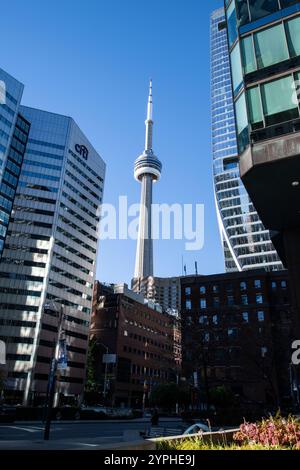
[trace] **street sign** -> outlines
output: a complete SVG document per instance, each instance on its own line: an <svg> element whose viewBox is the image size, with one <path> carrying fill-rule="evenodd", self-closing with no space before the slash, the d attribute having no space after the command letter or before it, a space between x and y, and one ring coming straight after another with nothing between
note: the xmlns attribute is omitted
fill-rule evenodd
<svg viewBox="0 0 300 470"><path fill-rule="evenodd" d="M0 341L0 363L1 365L5 365L6 363L6 344L2 341Z"/></svg>
<svg viewBox="0 0 300 470"><path fill-rule="evenodd" d="M66 340L64 339L60 339L59 344L59 349L57 365L57 369L60 370L66 370L68 366L67 357L67 349Z"/></svg>
<svg viewBox="0 0 300 470"><path fill-rule="evenodd" d="M102 362L105 364L116 364L117 359L117 355L115 354L103 354L103 357Z"/></svg>

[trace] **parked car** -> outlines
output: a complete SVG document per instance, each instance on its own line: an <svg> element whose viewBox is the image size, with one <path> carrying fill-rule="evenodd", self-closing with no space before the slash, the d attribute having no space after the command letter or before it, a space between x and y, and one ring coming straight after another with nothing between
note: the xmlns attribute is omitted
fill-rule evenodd
<svg viewBox="0 0 300 470"><path fill-rule="evenodd" d="M16 419L16 408L12 406L3 404L1 405L0 403L0 423L13 423Z"/></svg>
<svg viewBox="0 0 300 470"><path fill-rule="evenodd" d="M188 428L186 430L183 434L185 435L198 434L204 433L206 432L210 432L211 430L208 426L202 423L196 423L194 424Z"/></svg>
<svg viewBox="0 0 300 470"><path fill-rule="evenodd" d="M85 405L82 405L80 409L80 419L91 419L93 420L102 419L112 415L111 409L107 407L100 405L93 405L89 406Z"/></svg>

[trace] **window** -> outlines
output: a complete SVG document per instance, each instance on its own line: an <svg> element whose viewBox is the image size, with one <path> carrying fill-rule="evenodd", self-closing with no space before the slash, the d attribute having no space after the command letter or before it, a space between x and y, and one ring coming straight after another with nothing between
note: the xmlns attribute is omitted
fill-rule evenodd
<svg viewBox="0 0 300 470"><path fill-rule="evenodd" d="M297 1L299 0L280 0L281 8L286 8L288 6L292 5L299 2Z"/></svg>
<svg viewBox="0 0 300 470"><path fill-rule="evenodd" d="M277 287L277 284L274 280L271 284L271 287L274 291Z"/></svg>
<svg viewBox="0 0 300 470"><path fill-rule="evenodd" d="M258 32L254 36L254 41L258 68L263 68L283 61L288 59L289 57L283 24L280 24Z"/></svg>
<svg viewBox="0 0 300 470"><path fill-rule="evenodd" d="M238 26L238 27L241 26L250 21L248 5L246 1L244 0L236 0L237 16L238 22L237 20Z"/></svg>
<svg viewBox="0 0 300 470"><path fill-rule="evenodd" d="M249 316L248 312L243 312L242 314L242 318L244 323L249 323Z"/></svg>
<svg viewBox="0 0 300 470"><path fill-rule="evenodd" d="M192 301L188 300L186 302L186 310L191 310L192 306L191 302Z"/></svg>
<svg viewBox="0 0 300 470"><path fill-rule="evenodd" d="M241 298L242 305L248 305L248 296L246 295L242 295Z"/></svg>
<svg viewBox="0 0 300 470"><path fill-rule="evenodd" d="M201 286L200 289L200 294L205 294L206 293L206 289L205 286Z"/></svg>
<svg viewBox="0 0 300 470"><path fill-rule="evenodd" d="M281 287L282 289L286 289L287 287L287 281L283 280L282 282L281 280Z"/></svg>
<svg viewBox="0 0 300 470"><path fill-rule="evenodd" d="M237 328L229 328L228 331L228 337L233 339L237 338L238 332Z"/></svg>
<svg viewBox="0 0 300 470"><path fill-rule="evenodd" d="M247 290L247 283L246 282L242 282L241 281L240 286L241 291L243 291Z"/></svg>
<svg viewBox="0 0 300 470"><path fill-rule="evenodd" d="M256 289L261 288L261 280L255 280L254 282L254 286Z"/></svg>
<svg viewBox="0 0 300 470"><path fill-rule="evenodd" d="M266 355L268 351L267 347L262 347L261 350L261 356L264 358Z"/></svg>
<svg viewBox="0 0 300 470"><path fill-rule="evenodd" d="M250 73L256 70L257 68L254 50L253 40L253 36L252 35L245 37L241 42L241 54L242 60L243 70L245 74Z"/></svg>
<svg viewBox="0 0 300 470"><path fill-rule="evenodd" d="M279 10L279 5L277 0L248 0L249 4L249 7L252 21L259 19ZM245 1L242 3L246 3Z"/></svg>
<svg viewBox="0 0 300 470"><path fill-rule="evenodd" d="M219 286L218 285L214 285L212 289L214 293L218 293L219 291Z"/></svg>
<svg viewBox="0 0 300 470"><path fill-rule="evenodd" d="M238 35L237 32L237 21L235 7L235 2L233 1L228 8L227 13L227 23L228 33L229 43L229 47L233 46L232 45L236 40Z"/></svg>
<svg viewBox="0 0 300 470"><path fill-rule="evenodd" d="M220 304L220 300L219 297L214 297L213 300L213 306L217 308L217 306L218 308Z"/></svg>
<svg viewBox="0 0 300 470"><path fill-rule="evenodd" d="M216 314L212 316L213 323L214 325L218 325L219 321L218 315Z"/></svg>
<svg viewBox="0 0 300 470"><path fill-rule="evenodd" d="M291 20L286 23L286 29L288 45L291 57L299 56L300 54L300 18L299 16Z"/></svg>
<svg viewBox="0 0 300 470"><path fill-rule="evenodd" d="M251 126L253 130L264 127L264 120L262 107L260 93L259 88L257 85L256 87L250 88L247 92L247 96L249 115Z"/></svg>
<svg viewBox="0 0 300 470"><path fill-rule="evenodd" d="M259 322L264 322L265 318L265 316L264 311L258 311L257 314L257 318Z"/></svg>
<svg viewBox="0 0 300 470"><path fill-rule="evenodd" d="M199 323L202 324L207 325L209 324L208 317L206 316L201 315L199 318Z"/></svg>
<svg viewBox="0 0 300 470"><path fill-rule="evenodd" d="M238 164L238 160L236 159L230 159L228 160L224 160L223 163L223 170L225 171L229 171L229 170L237 168Z"/></svg>
<svg viewBox="0 0 300 470"><path fill-rule="evenodd" d="M233 86L234 94L236 95L239 91L242 85L243 81L243 77L241 61L240 47L238 42L234 48L230 55L232 74Z"/></svg>
<svg viewBox="0 0 300 470"><path fill-rule="evenodd" d="M185 290L185 294L188 296L192 295L191 294L191 288L190 287L186 287Z"/></svg>
<svg viewBox="0 0 300 470"><path fill-rule="evenodd" d="M230 296L232 295L228 296L227 297L227 303L229 306L233 306L234 304L234 296Z"/></svg>
<svg viewBox="0 0 300 470"><path fill-rule="evenodd" d="M210 340L210 336L209 332L205 332L203 335L203 341L205 342L209 342Z"/></svg>
<svg viewBox="0 0 300 470"><path fill-rule="evenodd" d="M248 126L248 120L246 102L245 93L243 92L235 104L236 115L237 127L238 138L239 152L242 153L245 149L249 143Z"/></svg>
<svg viewBox="0 0 300 470"><path fill-rule="evenodd" d="M200 299L200 308L202 309L206 309L207 306L206 299Z"/></svg>
<svg viewBox="0 0 300 470"><path fill-rule="evenodd" d="M294 89L295 89L292 76L288 76L283 78L266 83L261 88L264 113L267 127L268 126L281 122L290 120L299 117L298 106L293 97Z"/></svg>

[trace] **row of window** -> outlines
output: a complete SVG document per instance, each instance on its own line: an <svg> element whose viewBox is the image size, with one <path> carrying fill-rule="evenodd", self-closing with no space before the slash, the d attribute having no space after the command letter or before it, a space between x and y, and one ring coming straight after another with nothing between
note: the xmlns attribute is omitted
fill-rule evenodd
<svg viewBox="0 0 300 470"><path fill-rule="evenodd" d="M94 260L88 257L81 252L67 244L57 239L55 241L56 246L57 246L65 250L67 252L65 253L70 253L78 257L78 260L82 259L92 265L94 265Z"/></svg>
<svg viewBox="0 0 300 470"><path fill-rule="evenodd" d="M87 209L87 207L79 203L79 202L64 191L63 190L62 195L75 206L77 207L85 213L89 215L90 217L98 222L99 222L99 217L95 217L96 211L92 212L91 211Z"/></svg>
<svg viewBox="0 0 300 470"><path fill-rule="evenodd" d="M235 42L236 36L235 30L237 21L238 26L242 26L250 22L253 22L274 13L279 12L280 9L286 8L298 3L298 0L237 0L236 2L233 0L229 7L228 6L227 16L230 27L230 35L231 43ZM230 0L226 0L226 5L229 5ZM235 2L236 4L236 14L235 11Z"/></svg>
<svg viewBox="0 0 300 470"><path fill-rule="evenodd" d="M88 220L77 212L73 210L67 206L63 203L61 203L60 206L63 210L63 212L66 212L70 214L78 220L94 230L95 232L97 229L96 225L95 225Z"/></svg>
<svg viewBox="0 0 300 470"><path fill-rule="evenodd" d="M239 315L235 314L236 315L229 314L224 317L228 323L232 323L241 321L244 323L249 323L249 312L243 312ZM200 315L199 318L199 323L203 325L209 325L211 320L213 325L218 325L220 322L220 315L216 314L214 314L211 318L206 315ZM265 320L265 315L264 311L260 311L256 312L257 321L260 322L264 322ZM191 319L191 317L187 317L187 322Z"/></svg>
<svg viewBox="0 0 300 470"><path fill-rule="evenodd" d="M220 285L216 284L209 287L203 285L198 288L197 288L199 293L201 294L205 294L210 290L214 293L219 293L220 291ZM239 286L241 291L246 291L246 290L251 288L250 281L249 282L245 281L241 281ZM262 287L262 281L259 279L255 279L257 280L253 280L253 287L256 289L261 289ZM235 287L231 284L226 284L224 289L228 292L233 292L234 288ZM192 288L190 287L186 287L185 290L185 295L189 297L192 293ZM286 289L287 287L287 280L283 280L279 282L282 289ZM272 288L276 286L277 285L275 281L273 282L272 283ZM194 288L193 291L194 293Z"/></svg>
<svg viewBox="0 0 300 470"><path fill-rule="evenodd" d="M86 314L86 315L90 316L91 312L91 309L87 307L84 307L80 304L79 304L63 299L63 303L66 307L70 307L79 311ZM54 294L47 293L47 299L45 300L50 300L57 301L57 296L53 295ZM71 334L70 332L70 336L72 336ZM85 338L80 338L83 339Z"/></svg>
<svg viewBox="0 0 300 470"><path fill-rule="evenodd" d="M97 243L97 238L94 237L84 230L77 225L72 222L68 219L62 216L60 216L59 219L65 224L69 226L83 235L90 240L95 243Z"/></svg>
<svg viewBox="0 0 300 470"><path fill-rule="evenodd" d="M141 376L139 375L144 376L157 377L167 379L167 372L159 369L154 369L134 364L133 363L131 369L131 373L132 375ZM141 384L144 384L144 381L142 381Z"/></svg>
<svg viewBox="0 0 300 470"><path fill-rule="evenodd" d="M161 360L162 358L161 356L155 353L151 353L146 351L143 351L133 347L124 345L123 347L123 351L131 354L135 354L144 358L145 359L152 359Z"/></svg>
<svg viewBox="0 0 300 470"><path fill-rule="evenodd" d="M129 336L132 339L142 342L146 346L152 345L165 350L172 351L172 347L167 344L164 344L150 338L146 337L136 334L130 333Z"/></svg>
<svg viewBox="0 0 300 470"><path fill-rule="evenodd" d="M237 126L239 149L241 154L249 143L249 122L253 130L265 127L299 118L299 104L298 97L300 78L300 73L296 73L249 88L246 93L244 91L235 103L236 111Z"/></svg>
<svg viewBox="0 0 300 470"><path fill-rule="evenodd" d="M241 304L242 305L249 305L249 299L247 295L242 295L240 300L238 303L235 299L234 296L227 296L227 300L226 305L229 306L233 306ZM206 309L208 308L208 304L206 299L202 297L199 301L199 308L202 309ZM255 303L258 304L263 304L264 302L264 298L262 294L256 294L255 297ZM185 305L185 309L188 310L192 310L192 301L190 300L186 300ZM221 304L220 305L220 300L219 298L215 298L212 305L214 308L218 308Z"/></svg>
<svg viewBox="0 0 300 470"><path fill-rule="evenodd" d="M86 249L88 251L94 254L96 254L96 249L85 243L81 240L65 230L62 227L58 226L57 228L57 232L60 233L66 237L71 241Z"/></svg>
<svg viewBox="0 0 300 470"><path fill-rule="evenodd" d="M90 166L80 159L75 153L70 150L68 151L77 162L91 173L96 179L102 183L103 183L103 178L98 175L97 172L90 168ZM88 179L86 172L84 173L82 173L77 167L77 171L81 174ZM101 189L101 186L96 186L94 182L91 179L92 184L96 187L100 189Z"/></svg>

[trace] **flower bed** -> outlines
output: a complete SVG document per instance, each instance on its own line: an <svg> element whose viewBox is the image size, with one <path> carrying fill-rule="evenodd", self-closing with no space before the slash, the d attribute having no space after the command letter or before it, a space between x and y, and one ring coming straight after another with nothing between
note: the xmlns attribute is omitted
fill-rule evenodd
<svg viewBox="0 0 300 470"><path fill-rule="evenodd" d="M200 435L196 437L191 437L178 440L168 441L160 441L157 447L161 450L300 450L300 423L293 417L284 418L279 415L255 423L249 423L245 422L233 436L233 442L227 442L226 434L220 436L219 442L215 442L206 435L205 438Z"/></svg>

